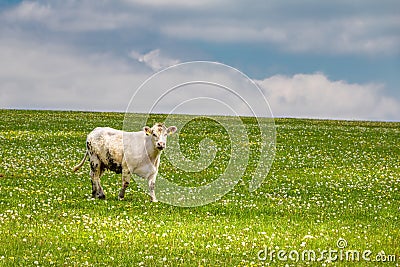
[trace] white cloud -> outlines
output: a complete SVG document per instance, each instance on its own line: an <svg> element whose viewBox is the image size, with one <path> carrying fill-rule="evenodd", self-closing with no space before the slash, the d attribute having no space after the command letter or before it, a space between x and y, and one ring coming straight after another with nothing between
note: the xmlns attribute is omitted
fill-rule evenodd
<svg viewBox="0 0 400 267"><path fill-rule="evenodd" d="M40 3L36 2L26 2L24 1L19 5L4 14L5 18L9 20L18 21L18 20L23 21L43 21L47 19L52 13L51 7L48 5L41 5Z"/></svg>
<svg viewBox="0 0 400 267"><path fill-rule="evenodd" d="M400 18L396 15L388 15L381 17L354 15L334 19L330 19L317 21L304 19L298 21L293 20L287 25L284 23L281 30L286 33L287 38L282 43L286 49L291 51L308 52L313 51L327 53L350 54L366 54L370 55L377 54L394 54L399 53L400 37L395 29L400 27Z"/></svg>
<svg viewBox="0 0 400 267"><path fill-rule="evenodd" d="M277 20L269 19L267 14L264 18L257 18L247 17L245 22L223 17L219 18L211 18L207 20L193 18L183 23L178 21L162 25L161 30L165 35L187 40L200 40L209 42L268 43L279 46L283 50L294 52L303 52L341 54L396 54L400 52L400 36L397 30L400 26L400 18L396 15L379 17L353 16L330 19L301 18L290 17Z"/></svg>
<svg viewBox="0 0 400 267"><path fill-rule="evenodd" d="M0 108L58 109L105 110L124 111L134 92L150 73L139 66L131 66L106 54L81 54L68 47L36 43L26 40L11 41L2 39L0 43Z"/></svg>
<svg viewBox="0 0 400 267"><path fill-rule="evenodd" d="M281 43L287 41L287 33L283 30L278 28L266 26L266 27L259 29L236 23L229 24L229 23L210 21L204 21L192 24L188 23L172 25L165 25L162 29L164 34L173 36L184 39L195 39L216 42L237 42L242 43L265 42Z"/></svg>
<svg viewBox="0 0 400 267"><path fill-rule="evenodd" d="M400 102L393 98L384 95L383 85L375 84L353 84L342 81L331 81L322 73L314 74L297 74L292 77L277 75L257 82L264 92L271 106L272 111L275 116L282 117L300 117L323 118L355 119L372 120L398 119L398 114L400 114Z"/></svg>
<svg viewBox="0 0 400 267"><path fill-rule="evenodd" d="M25 40L13 41L2 39L0 43L0 108L9 108L103 110L124 111L130 99L140 84L148 78L152 73L140 63L130 65L108 54L81 54L66 46L44 45ZM400 102L384 94L384 86L377 84L357 84L344 81L331 81L322 73L300 74L289 76L276 75L257 82L264 93L275 116L282 117L303 117L378 120L397 120L400 113ZM182 102L201 96L203 91L229 103L235 103L222 89L212 94L211 87L193 91L183 88L166 98L158 112L169 112ZM144 55L135 54L134 57L155 69L175 61L169 58L163 60L158 49ZM188 79L187 72L183 75L176 73L159 88L169 88L180 79ZM225 85L236 81L223 80L227 77L215 77L214 71L202 69L204 78L221 80L221 84ZM255 103L259 101L252 90L239 89L240 96ZM143 92L142 100L150 106L160 95L152 95L153 90ZM193 103L193 113L207 113L208 109L202 102ZM234 109L242 113L242 107L231 104ZM134 110L145 112L138 107ZM190 111L190 104L185 110Z"/></svg>
<svg viewBox="0 0 400 267"><path fill-rule="evenodd" d="M5 23L9 23L21 26L25 24L31 26L29 23L37 23L50 30L55 31L78 32L113 30L126 27L144 27L148 21L141 13L137 12L131 13L122 8L115 7L106 2L94 1L55 1L47 2L39 1L35 2L25 1L14 7L5 11L1 14Z"/></svg>
<svg viewBox="0 0 400 267"><path fill-rule="evenodd" d="M184 8L197 8L206 6L210 5L214 5L213 0L194 1L180 0L171 0L167 1L161 0L123 0L123 2L134 5L138 5L136 4L154 7L170 8L172 7L177 8L175 7Z"/></svg>
<svg viewBox="0 0 400 267"><path fill-rule="evenodd" d="M131 59L132 58L144 64L149 67L154 71L157 71L170 66L180 63L179 59L174 59L170 57L161 54L161 53L160 49L156 49L144 54L142 54L135 51L130 52Z"/></svg>

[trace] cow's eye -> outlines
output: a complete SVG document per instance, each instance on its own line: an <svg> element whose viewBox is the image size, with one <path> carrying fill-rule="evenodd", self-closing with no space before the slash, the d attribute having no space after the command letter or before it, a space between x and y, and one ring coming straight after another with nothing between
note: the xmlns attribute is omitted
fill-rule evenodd
<svg viewBox="0 0 400 267"><path fill-rule="evenodd" d="M154 137L158 137L157 136L154 132L153 135Z"/></svg>

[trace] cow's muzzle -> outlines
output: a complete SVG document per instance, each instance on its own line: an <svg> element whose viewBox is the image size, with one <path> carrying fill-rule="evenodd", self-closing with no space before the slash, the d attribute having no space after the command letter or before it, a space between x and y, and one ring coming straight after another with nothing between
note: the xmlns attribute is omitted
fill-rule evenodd
<svg viewBox="0 0 400 267"><path fill-rule="evenodd" d="M158 148L156 149L163 150L165 147L165 143L161 142L159 143L157 143L156 147Z"/></svg>

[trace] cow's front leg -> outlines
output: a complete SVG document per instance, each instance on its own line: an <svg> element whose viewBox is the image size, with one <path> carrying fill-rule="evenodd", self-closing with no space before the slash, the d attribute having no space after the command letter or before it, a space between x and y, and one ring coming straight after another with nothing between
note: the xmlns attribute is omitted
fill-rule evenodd
<svg viewBox="0 0 400 267"><path fill-rule="evenodd" d="M119 194L119 200L123 200L124 199L125 191L128 186L130 182L130 173L128 169L123 169L122 172L122 187Z"/></svg>
<svg viewBox="0 0 400 267"><path fill-rule="evenodd" d="M155 195L155 185L156 177L157 173L156 173L152 175L148 178L149 191L152 203L153 202L158 202L158 201Z"/></svg>

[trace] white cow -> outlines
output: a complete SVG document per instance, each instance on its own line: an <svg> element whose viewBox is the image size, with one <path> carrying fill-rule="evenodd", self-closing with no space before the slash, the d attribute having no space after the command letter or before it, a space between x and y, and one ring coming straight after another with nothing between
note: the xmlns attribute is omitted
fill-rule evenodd
<svg viewBox="0 0 400 267"><path fill-rule="evenodd" d="M161 123L156 123L152 128L145 126L142 131L136 132L126 132L106 127L98 127L88 134L86 144L87 150L83 159L73 170L75 172L83 165L88 155L90 163L90 175L92 183L92 197L102 199L106 198L100 183L100 178L106 169L122 174L122 187L119 195L119 199L124 199L125 191L130 182L130 176L132 172L148 180L149 190L152 202L157 202L154 189L162 150L166 147L167 136L176 132L177 128L174 126L167 128Z"/></svg>

